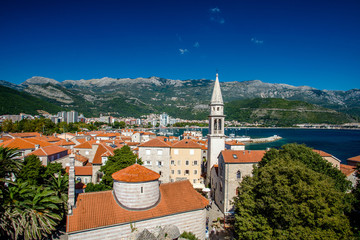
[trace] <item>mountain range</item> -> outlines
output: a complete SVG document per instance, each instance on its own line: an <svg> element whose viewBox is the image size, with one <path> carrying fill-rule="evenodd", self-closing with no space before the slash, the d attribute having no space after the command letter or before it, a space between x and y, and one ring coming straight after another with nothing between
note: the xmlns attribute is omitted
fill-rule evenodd
<svg viewBox="0 0 360 240"><path fill-rule="evenodd" d="M192 119L206 119L208 113L207 109L211 97L214 81L205 79L174 80L157 77L141 78L132 79L128 78L111 78L105 77L100 79L80 80L67 80L60 82L53 79L42 77L33 77L18 85L4 81L0 81L1 85L35 96L61 107L76 110L83 113L87 117L110 113L115 116L138 116L149 113L158 112L168 112L171 116ZM289 100L296 100L318 105L323 108L329 108L356 117L360 117L360 89L354 89L343 91L320 90L306 86L293 86L285 84L279 84L265 83L259 80L220 82L223 97L225 102L231 102L236 100L277 98Z"/></svg>

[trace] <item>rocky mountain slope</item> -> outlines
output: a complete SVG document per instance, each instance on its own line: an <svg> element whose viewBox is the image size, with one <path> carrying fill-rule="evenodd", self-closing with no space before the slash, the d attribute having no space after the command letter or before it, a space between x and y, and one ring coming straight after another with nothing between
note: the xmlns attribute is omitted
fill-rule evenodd
<svg viewBox="0 0 360 240"><path fill-rule="evenodd" d="M137 109L142 111L138 115L144 113L165 111L176 117L191 118L206 118L208 105L210 98L214 81L205 79L195 80L173 80L156 77L131 79L127 78L107 78L84 80L66 80L62 82L42 77L32 77L19 85L13 86L33 95L68 108L72 108L84 113L86 116L95 115L99 113L110 113L114 115L131 115L123 108L133 109L132 114L136 113ZM354 89L347 91L334 91L320 90L305 86L297 87L285 84L277 84L265 83L259 80L237 82L222 82L221 87L225 102L244 99L263 98L278 98L303 101L354 115L360 116L360 89Z"/></svg>

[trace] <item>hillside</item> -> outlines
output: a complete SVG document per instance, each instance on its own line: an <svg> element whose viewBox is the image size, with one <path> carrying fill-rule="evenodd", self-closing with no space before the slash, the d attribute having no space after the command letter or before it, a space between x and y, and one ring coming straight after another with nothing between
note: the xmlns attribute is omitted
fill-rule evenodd
<svg viewBox="0 0 360 240"><path fill-rule="evenodd" d="M52 104L24 92L20 92L16 90L0 85L0 103L1 101L0 115L9 114L14 114L25 113L34 115L38 114L37 110L42 110L46 111L50 113L55 113L64 109L54 104Z"/></svg>
<svg viewBox="0 0 360 240"><path fill-rule="evenodd" d="M16 88L54 104L83 113L86 117L97 116L101 113L116 116L132 116L137 117L143 114L167 112L172 116L187 119L206 119L208 114L208 108L214 81L205 79L193 80L173 80L156 77L131 79L127 78L107 78L84 80L68 80L61 82L52 79L41 77L33 77L18 85L7 83L11 87ZM296 87L290 85L265 83L258 80L247 81L221 82L222 93L225 102L258 98L277 98L307 102L359 117L360 113L360 89L354 89L347 91L335 91L319 90L305 86ZM3 80L0 84L6 84Z"/></svg>
<svg viewBox="0 0 360 240"><path fill-rule="evenodd" d="M225 104L225 112L227 120L236 120L242 122L256 123L255 122L267 125L286 126L292 126L293 124L308 123L319 123L340 124L354 121L355 120L346 114L337 112L336 111L324 108L311 104L305 102L271 98L264 99L256 98L258 99L232 101Z"/></svg>

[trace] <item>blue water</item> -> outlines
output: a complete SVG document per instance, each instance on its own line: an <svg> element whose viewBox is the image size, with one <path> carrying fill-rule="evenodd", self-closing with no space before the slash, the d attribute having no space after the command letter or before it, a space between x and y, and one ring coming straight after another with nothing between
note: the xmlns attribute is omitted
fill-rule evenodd
<svg viewBox="0 0 360 240"><path fill-rule="evenodd" d="M297 143L304 144L315 149L321 150L331 154L339 159L345 164L348 158L360 155L360 130L344 130L322 129L283 129L277 128L273 129L251 128L230 128L225 131L226 136L232 133L238 136L246 135L252 138L260 138L278 135L284 138L275 142L254 144L247 144L245 149L252 150L264 150L269 147L274 147L278 148L287 143ZM174 129L174 135L177 136L181 135L185 129ZM202 131L204 137L207 135L209 129L196 129Z"/></svg>

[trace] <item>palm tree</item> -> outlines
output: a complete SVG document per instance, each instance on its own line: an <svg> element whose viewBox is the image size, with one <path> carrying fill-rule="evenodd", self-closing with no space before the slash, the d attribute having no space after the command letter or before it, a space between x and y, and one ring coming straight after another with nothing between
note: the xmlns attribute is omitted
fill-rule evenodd
<svg viewBox="0 0 360 240"><path fill-rule="evenodd" d="M62 218L62 214L58 213L59 205L63 202L56 195L55 191L52 190L48 187L44 188L37 188L36 192L33 192L31 197L24 201L26 207L22 213L21 224L23 227L23 235L25 239L39 239L47 236L53 232Z"/></svg>
<svg viewBox="0 0 360 240"><path fill-rule="evenodd" d="M62 201L62 209L61 209L63 213L66 213L67 204L68 196L69 176L66 174L62 176L61 173L62 172L59 172L57 177L54 175L51 176L51 180L49 181L48 182L48 186L54 191L56 196Z"/></svg>
<svg viewBox="0 0 360 240"><path fill-rule="evenodd" d="M22 161L18 158L21 154L14 148L8 148L6 147L4 148L0 146L0 181L3 182L7 181L7 180L14 175L15 177L17 174L20 170L22 166Z"/></svg>

